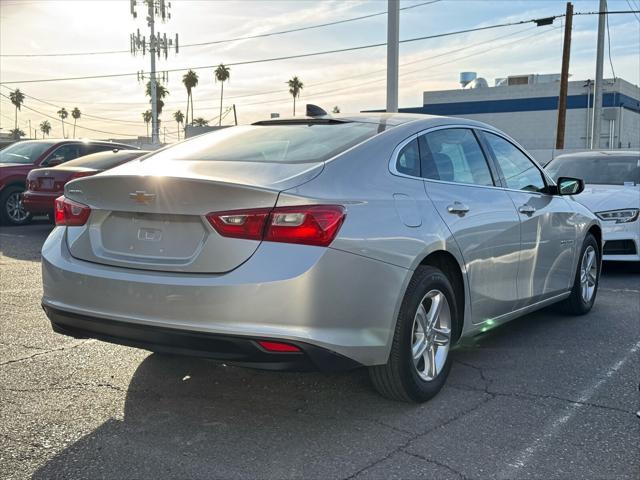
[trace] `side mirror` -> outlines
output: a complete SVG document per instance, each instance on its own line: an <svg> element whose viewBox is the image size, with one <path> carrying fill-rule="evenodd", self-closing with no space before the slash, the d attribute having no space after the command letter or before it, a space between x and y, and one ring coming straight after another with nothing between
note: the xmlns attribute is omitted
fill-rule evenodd
<svg viewBox="0 0 640 480"><path fill-rule="evenodd" d="M583 180L581 179L569 177L560 177L557 181L558 195L575 195L579 194L584 191L585 185Z"/></svg>

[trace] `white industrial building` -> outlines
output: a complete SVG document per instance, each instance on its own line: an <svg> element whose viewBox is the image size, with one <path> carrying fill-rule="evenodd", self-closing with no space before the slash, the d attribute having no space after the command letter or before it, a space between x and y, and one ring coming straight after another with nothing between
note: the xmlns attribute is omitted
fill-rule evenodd
<svg viewBox="0 0 640 480"><path fill-rule="evenodd" d="M422 108L401 108L400 111L462 117L484 122L503 130L519 142L542 162L546 162L558 153L555 149L558 99L560 86L560 75L520 75L497 79L491 88L485 79L479 78L472 72L465 72L460 75L462 89L424 92ZM640 149L640 88L620 78L603 80L603 103L600 140L600 148ZM570 81L568 87L565 139L565 151L574 151L588 149L590 144L593 109L593 81Z"/></svg>

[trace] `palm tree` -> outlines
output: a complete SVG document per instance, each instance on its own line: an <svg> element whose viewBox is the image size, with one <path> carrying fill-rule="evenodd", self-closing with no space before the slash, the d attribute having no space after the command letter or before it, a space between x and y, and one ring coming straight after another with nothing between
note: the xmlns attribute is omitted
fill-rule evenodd
<svg viewBox="0 0 640 480"><path fill-rule="evenodd" d="M19 109L20 111L21 106L24 102L25 96L19 89L17 89L10 93L9 96L11 102L15 107L15 125L14 129L18 130L17 123L17 114Z"/></svg>
<svg viewBox="0 0 640 480"><path fill-rule="evenodd" d="M18 140L25 135L24 131L18 128L15 128L10 131L11 138Z"/></svg>
<svg viewBox="0 0 640 480"><path fill-rule="evenodd" d="M160 115L164 106L163 100L168 94L169 96L169 91L162 85L156 82L156 100L157 100L156 104L158 115ZM146 92L145 92L148 97L151 97L151 82L149 81L146 85Z"/></svg>
<svg viewBox="0 0 640 480"><path fill-rule="evenodd" d="M295 76L287 82L289 87L289 92L293 97L293 116L295 116L295 112L296 98L299 97L301 91L304 87L304 84L299 80L297 76Z"/></svg>
<svg viewBox="0 0 640 480"><path fill-rule="evenodd" d="M50 122L47 120L45 120L40 123L40 129L43 134L43 136L45 135L49 136L51 129L52 128Z"/></svg>
<svg viewBox="0 0 640 480"><path fill-rule="evenodd" d="M219 125L221 125L222 117L223 95L224 82L230 78L230 68L225 66L224 64L219 64L214 73L216 83L218 80L221 84L220 108L219 119Z"/></svg>
<svg viewBox="0 0 640 480"><path fill-rule="evenodd" d="M74 119L73 132L73 138L75 138L75 134L76 126L77 119L81 118L81 112L78 107L74 107L74 108L71 113L72 118Z"/></svg>
<svg viewBox="0 0 640 480"><path fill-rule="evenodd" d="M151 122L152 118L152 114L151 110L146 110L146 111L142 113L142 115L143 119L146 124L147 130L147 139L149 136L149 123Z"/></svg>
<svg viewBox="0 0 640 480"><path fill-rule="evenodd" d="M62 134L63 138L65 138L64 129L64 120L68 117L68 113L66 109L63 106L57 113L57 115L61 118L62 126Z"/></svg>
<svg viewBox="0 0 640 480"><path fill-rule="evenodd" d="M198 82L198 77L197 73L190 69L183 77L183 83L187 91L188 97L187 101L186 118L187 123L189 123L189 102L191 102L191 123L193 123L193 101L192 90L197 86Z"/></svg>
<svg viewBox="0 0 640 480"><path fill-rule="evenodd" d="M179 110L175 112L174 111L173 117L177 123L178 125L178 142L180 139L180 127L184 122L184 114Z"/></svg>
<svg viewBox="0 0 640 480"><path fill-rule="evenodd" d="M209 122L203 118L201 117L197 117L193 122L194 125L202 127L207 126Z"/></svg>

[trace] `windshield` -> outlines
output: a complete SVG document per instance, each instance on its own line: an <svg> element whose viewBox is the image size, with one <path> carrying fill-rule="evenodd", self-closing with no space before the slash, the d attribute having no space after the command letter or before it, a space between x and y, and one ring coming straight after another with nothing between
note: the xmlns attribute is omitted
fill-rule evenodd
<svg viewBox="0 0 640 480"><path fill-rule="evenodd" d="M257 125L226 128L209 134L205 134L167 149L151 157L152 160L186 160L303 163L324 161L377 134L380 125L371 123L346 122L331 124L293 124Z"/></svg>
<svg viewBox="0 0 640 480"><path fill-rule="evenodd" d="M29 141L18 142L11 145L0 151L0 163L7 163L28 164L33 163L49 148L55 143L53 142Z"/></svg>
<svg viewBox="0 0 640 480"><path fill-rule="evenodd" d="M559 157L548 164L546 168L547 172L556 180L560 177L573 177L583 179L586 184L623 185L626 183L640 184L640 155L636 156L616 156L578 157Z"/></svg>

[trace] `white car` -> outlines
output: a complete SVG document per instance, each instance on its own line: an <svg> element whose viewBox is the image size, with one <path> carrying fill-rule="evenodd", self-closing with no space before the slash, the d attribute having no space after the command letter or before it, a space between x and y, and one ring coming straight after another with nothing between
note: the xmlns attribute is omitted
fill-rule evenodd
<svg viewBox="0 0 640 480"><path fill-rule="evenodd" d="M603 230L604 250L603 261L629 261L640 262L640 221L638 220L640 208L640 151L592 151L560 155L550 162L545 168L554 179L568 176L582 178L586 185L585 191L574 197L598 216L602 222Z"/></svg>

